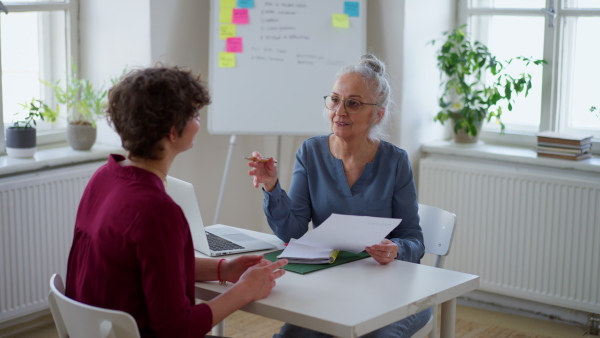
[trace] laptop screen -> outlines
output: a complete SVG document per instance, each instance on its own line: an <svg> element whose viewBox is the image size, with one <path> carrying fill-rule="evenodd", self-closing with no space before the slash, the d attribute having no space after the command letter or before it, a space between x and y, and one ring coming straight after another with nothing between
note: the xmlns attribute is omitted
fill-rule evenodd
<svg viewBox="0 0 600 338"><path fill-rule="evenodd" d="M193 185L191 183L175 178L171 176L167 176L167 184L166 191L171 197L182 209L189 224L194 226L201 225L203 228L203 224L199 207Z"/></svg>

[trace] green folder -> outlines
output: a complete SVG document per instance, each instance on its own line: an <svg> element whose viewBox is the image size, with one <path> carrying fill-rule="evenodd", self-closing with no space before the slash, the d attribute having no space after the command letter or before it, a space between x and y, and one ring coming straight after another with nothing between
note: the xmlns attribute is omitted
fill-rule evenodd
<svg viewBox="0 0 600 338"><path fill-rule="evenodd" d="M301 274L307 274L314 271L325 269L350 262L361 259L366 258L371 256L367 253L363 252L356 254L345 251L339 251L337 257L333 263L327 264L296 264L290 263L283 267L285 270ZM272 262L276 262L278 254L281 254L282 250L265 254L264 253L264 258Z"/></svg>

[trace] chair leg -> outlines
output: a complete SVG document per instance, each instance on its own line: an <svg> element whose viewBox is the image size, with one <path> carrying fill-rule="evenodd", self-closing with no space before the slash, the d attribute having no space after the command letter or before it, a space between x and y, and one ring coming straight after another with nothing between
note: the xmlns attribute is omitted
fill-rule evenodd
<svg viewBox="0 0 600 338"><path fill-rule="evenodd" d="M218 336L223 336L224 334L224 321L222 321L216 325L213 329L214 330L214 334Z"/></svg>

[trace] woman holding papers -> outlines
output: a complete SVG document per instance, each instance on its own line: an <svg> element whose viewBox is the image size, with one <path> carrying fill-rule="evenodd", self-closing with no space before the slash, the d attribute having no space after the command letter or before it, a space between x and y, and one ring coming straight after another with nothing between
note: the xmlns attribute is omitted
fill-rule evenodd
<svg viewBox="0 0 600 338"><path fill-rule="evenodd" d="M135 318L142 337L202 337L228 315L254 300L266 297L284 271L279 269L287 262L270 263L258 255L244 256L230 260L195 258L189 226L182 210L166 193L165 187L168 170L178 154L192 147L193 139L200 127L199 110L210 102L210 97L202 82L190 73L176 68L159 67L133 71L109 91L107 115L110 123L120 136L123 147L128 151L127 158L120 155L110 155L108 163L99 168L88 183L80 202L66 276L66 295L85 304L128 312ZM194 282L216 280L236 283L228 291L210 301L195 305Z"/></svg>
<svg viewBox="0 0 600 338"><path fill-rule="evenodd" d="M264 210L270 227L279 238L286 242L293 238L299 238L307 232L310 221L316 228L333 213L403 219L399 225L380 243L376 243L364 249L378 262L385 265L396 259L418 263L424 254L423 236L419 223L417 194L407 152L382 139L392 111L391 91L384 64L373 55L364 55L358 63L342 69L338 74L331 93L324 98L325 113L330 123L332 134L309 138L303 143L297 152L289 194L282 190L278 182L277 168L272 158L265 162L255 161L248 163L255 188L262 184L264 196ZM425 325L430 316L430 309L419 313L371 333L367 337L409 337ZM277 337L321 337L322 334L286 324ZM254 152L253 157L262 159L261 153Z"/></svg>

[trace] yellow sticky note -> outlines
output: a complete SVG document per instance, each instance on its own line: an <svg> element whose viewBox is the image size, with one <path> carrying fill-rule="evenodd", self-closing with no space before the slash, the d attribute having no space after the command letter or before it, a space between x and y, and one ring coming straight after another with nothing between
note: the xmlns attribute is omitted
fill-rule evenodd
<svg viewBox="0 0 600 338"><path fill-rule="evenodd" d="M346 14L332 14L332 26L336 28L348 28L350 27L349 22L349 16Z"/></svg>
<svg viewBox="0 0 600 338"><path fill-rule="evenodd" d="M220 51L218 60L219 68L234 68L236 65L236 60L235 53L221 52Z"/></svg>
<svg viewBox="0 0 600 338"><path fill-rule="evenodd" d="M223 23L232 23L232 17L233 9L229 8L221 8L220 11L220 22Z"/></svg>
<svg viewBox="0 0 600 338"><path fill-rule="evenodd" d="M220 0L220 8L233 8L237 6L237 0Z"/></svg>
<svg viewBox="0 0 600 338"><path fill-rule="evenodd" d="M220 27L220 39L225 39L236 36L236 25L232 24L221 24Z"/></svg>

